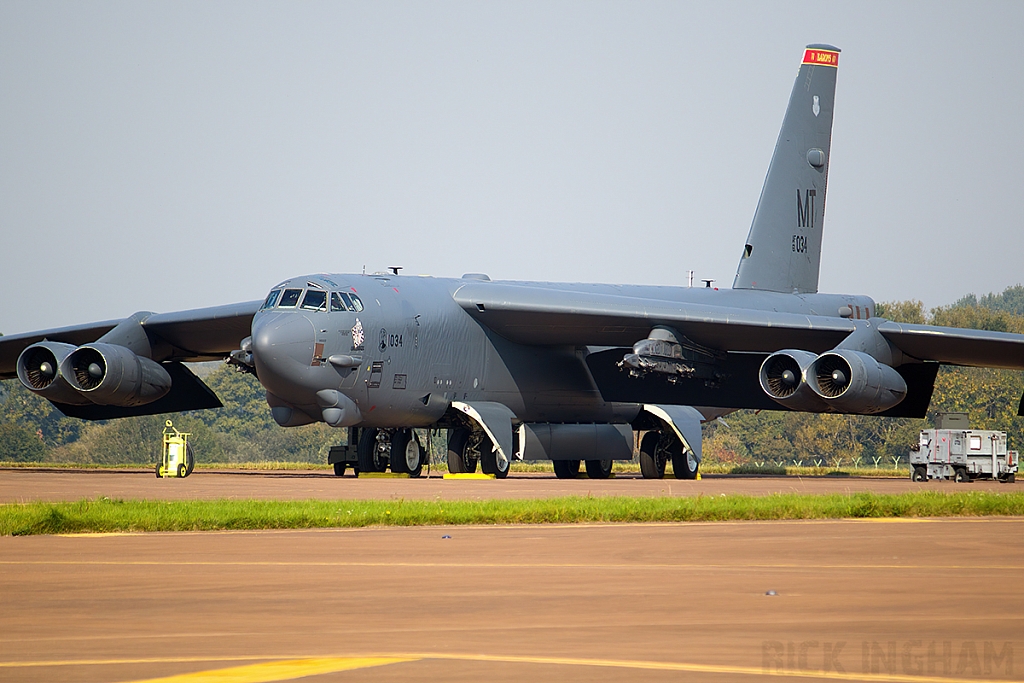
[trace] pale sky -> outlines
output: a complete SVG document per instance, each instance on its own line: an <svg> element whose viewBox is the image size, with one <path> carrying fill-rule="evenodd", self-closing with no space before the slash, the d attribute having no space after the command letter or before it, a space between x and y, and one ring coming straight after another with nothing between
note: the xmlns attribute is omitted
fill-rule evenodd
<svg viewBox="0 0 1024 683"><path fill-rule="evenodd" d="M878 300L921 299L930 307L1024 282L1024 70L1022 2L438 2L0 2L0 332L9 333L121 317L139 310L169 311L262 298L277 281L305 273L375 271L402 265L405 273L449 276L486 271L492 278L686 285L687 270L730 287L805 44L828 43L841 47L820 291L866 294Z"/></svg>

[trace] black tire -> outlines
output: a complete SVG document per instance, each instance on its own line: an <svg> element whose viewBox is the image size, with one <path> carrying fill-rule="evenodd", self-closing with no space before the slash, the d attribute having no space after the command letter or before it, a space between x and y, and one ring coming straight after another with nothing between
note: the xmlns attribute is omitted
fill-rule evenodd
<svg viewBox="0 0 1024 683"><path fill-rule="evenodd" d="M924 466L918 465L913 468L911 475L911 480L915 482L922 482L927 481L927 468Z"/></svg>
<svg viewBox="0 0 1024 683"><path fill-rule="evenodd" d="M157 463L155 470L157 479L158 478L162 478L161 473L162 463Z"/></svg>
<svg viewBox="0 0 1024 683"><path fill-rule="evenodd" d="M671 456L673 468L673 472L676 479L688 480L692 480L696 479L699 469L699 464L694 453L688 449L684 448L682 444L676 441L671 450Z"/></svg>
<svg viewBox="0 0 1024 683"><path fill-rule="evenodd" d="M195 464L195 456L193 448L191 443L186 443L186 471L185 476L189 476L193 472Z"/></svg>
<svg viewBox="0 0 1024 683"><path fill-rule="evenodd" d="M187 466L183 463L178 465L178 477L183 478L187 476Z"/></svg>
<svg viewBox="0 0 1024 683"><path fill-rule="evenodd" d="M377 438L378 430L375 428L367 428L362 430L357 449L359 470L361 472L384 472L387 467L387 462L380 452L377 446Z"/></svg>
<svg viewBox="0 0 1024 683"><path fill-rule="evenodd" d="M1015 481L1015 473L1010 473L1004 478L1004 482L1007 483L1014 483Z"/></svg>
<svg viewBox="0 0 1024 683"><path fill-rule="evenodd" d="M510 470L511 460L506 460L503 462L499 462L497 450L493 446L490 438L484 435L480 443L480 461L481 471L486 474L491 474L500 479L506 478Z"/></svg>
<svg viewBox="0 0 1024 683"><path fill-rule="evenodd" d="M588 478L593 479L606 479L610 477L612 472L613 460L585 460L585 467Z"/></svg>
<svg viewBox="0 0 1024 683"><path fill-rule="evenodd" d="M959 467L955 469L954 477L954 481L958 483L963 483L971 481L965 467Z"/></svg>
<svg viewBox="0 0 1024 683"><path fill-rule="evenodd" d="M552 462L556 477L560 479L574 479L578 477L581 460L553 460Z"/></svg>
<svg viewBox="0 0 1024 683"><path fill-rule="evenodd" d="M466 473L475 473L477 466L477 461L469 452L469 443L471 434L468 430L460 428L451 429L449 434L447 459L448 471L453 474Z"/></svg>
<svg viewBox="0 0 1024 683"><path fill-rule="evenodd" d="M334 475L340 477L344 476L347 467L347 463L343 462L338 462L333 464Z"/></svg>
<svg viewBox="0 0 1024 683"><path fill-rule="evenodd" d="M648 431L641 440L639 459L642 476L646 479L660 479L664 477L666 460L659 446L661 438L660 432L654 431Z"/></svg>
<svg viewBox="0 0 1024 683"><path fill-rule="evenodd" d="M411 429L400 429L393 433L391 441L391 470L395 473L408 474L413 477L417 477L421 475L424 462L424 454L422 448Z"/></svg>

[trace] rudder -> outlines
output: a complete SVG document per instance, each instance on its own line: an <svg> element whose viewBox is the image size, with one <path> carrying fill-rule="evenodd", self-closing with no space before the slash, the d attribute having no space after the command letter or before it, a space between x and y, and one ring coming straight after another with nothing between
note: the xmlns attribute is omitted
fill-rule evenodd
<svg viewBox="0 0 1024 683"><path fill-rule="evenodd" d="M839 49L828 45L810 45L806 48L733 285L733 289L757 289L782 292L814 293L818 288L821 243L830 148Z"/></svg>

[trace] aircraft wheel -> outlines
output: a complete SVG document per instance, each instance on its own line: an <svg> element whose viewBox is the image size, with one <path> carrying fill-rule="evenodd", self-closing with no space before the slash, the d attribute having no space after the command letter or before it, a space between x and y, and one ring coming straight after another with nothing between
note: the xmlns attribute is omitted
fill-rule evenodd
<svg viewBox="0 0 1024 683"><path fill-rule="evenodd" d="M391 442L391 471L397 473L404 473L414 477L419 477L422 471L424 456L423 450L411 429L401 429L394 432Z"/></svg>
<svg viewBox="0 0 1024 683"><path fill-rule="evenodd" d="M959 467L955 469L954 480L956 483L960 483L969 482L969 476L965 468Z"/></svg>
<svg viewBox="0 0 1024 683"><path fill-rule="evenodd" d="M347 467L347 463L342 462L338 462L333 464L334 474L339 477L344 476Z"/></svg>
<svg viewBox="0 0 1024 683"><path fill-rule="evenodd" d="M641 440L639 458L642 477L648 479L659 479L664 477L666 461L663 451L659 447L662 433L655 431L648 431Z"/></svg>
<svg viewBox="0 0 1024 683"><path fill-rule="evenodd" d="M470 451L469 446L471 434L467 429L457 428L451 430L449 435L447 461L449 473L474 473L477 468L477 460Z"/></svg>
<svg viewBox="0 0 1024 683"><path fill-rule="evenodd" d="M581 460L552 460L553 468L557 478L562 479L573 479L578 476ZM589 461L588 462L588 472L589 470Z"/></svg>
<svg viewBox="0 0 1024 683"><path fill-rule="evenodd" d="M368 428L362 430L357 449L359 469L360 472L384 472L387 466L387 462L380 450L377 440L378 429L374 428Z"/></svg>
<svg viewBox="0 0 1024 683"><path fill-rule="evenodd" d="M699 463L696 458L695 454L677 441L673 446L671 455L674 475L676 479L687 479L691 480L696 479L699 467Z"/></svg>
<svg viewBox="0 0 1024 683"><path fill-rule="evenodd" d="M918 465L913 468L911 475L911 480L915 482L923 482L927 480L927 470L925 466Z"/></svg>
<svg viewBox="0 0 1024 683"><path fill-rule="evenodd" d="M510 462L505 456L501 455L493 445L489 437L484 435L480 443L480 464L482 472L486 474L493 474L497 478L502 479L507 477L510 469Z"/></svg>
<svg viewBox="0 0 1024 683"><path fill-rule="evenodd" d="M610 477L612 472L613 460L586 460L585 465L586 473L590 479L606 479Z"/></svg>

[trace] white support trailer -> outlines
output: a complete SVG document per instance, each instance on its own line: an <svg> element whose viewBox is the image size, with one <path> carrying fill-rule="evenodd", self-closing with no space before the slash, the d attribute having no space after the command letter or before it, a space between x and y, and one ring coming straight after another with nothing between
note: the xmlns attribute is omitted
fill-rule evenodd
<svg viewBox="0 0 1024 683"><path fill-rule="evenodd" d="M1015 481L1015 474L1018 468L1018 456L1016 452L1007 450L1006 433L991 430L955 429L921 430L919 443L911 447L910 462L912 466L911 477L913 481L924 481L928 479L952 479L958 482L964 482L976 479L995 479L1002 482L1011 483Z"/></svg>

